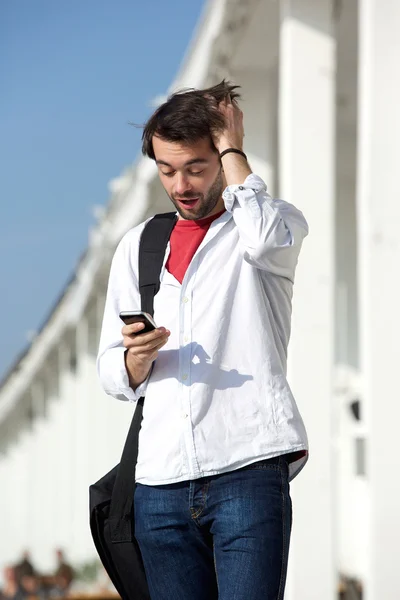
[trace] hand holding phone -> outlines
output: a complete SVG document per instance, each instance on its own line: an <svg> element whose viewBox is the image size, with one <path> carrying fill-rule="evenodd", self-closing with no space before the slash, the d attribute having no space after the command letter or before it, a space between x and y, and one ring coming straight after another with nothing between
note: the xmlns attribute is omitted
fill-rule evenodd
<svg viewBox="0 0 400 600"><path fill-rule="evenodd" d="M157 358L158 352L168 341L170 335L170 331L163 327L157 328L153 318L149 314L142 311L124 311L119 314L121 319L125 324L122 329L123 345L126 349L125 356L125 364L129 379L130 384L133 390L145 380L151 368L153 361ZM143 324L142 328L139 328L139 324Z"/></svg>
<svg viewBox="0 0 400 600"><path fill-rule="evenodd" d="M170 333L165 327L161 327L157 328L156 324L150 314L142 311L123 311L119 316L126 325L122 328L123 344L130 354L132 355L136 362L143 363L151 363L156 358L159 349L167 343ZM142 323L142 327L138 326Z"/></svg>

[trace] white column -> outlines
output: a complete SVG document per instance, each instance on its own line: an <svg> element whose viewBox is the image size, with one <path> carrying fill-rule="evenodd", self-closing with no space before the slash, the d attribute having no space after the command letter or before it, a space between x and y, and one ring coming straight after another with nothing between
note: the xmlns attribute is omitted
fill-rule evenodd
<svg viewBox="0 0 400 600"><path fill-rule="evenodd" d="M292 486L294 520L286 600L332 600L337 597L334 543L334 514L333 491L334 482L332 441L332 386L334 291L334 195L335 49L332 18L332 1L281 0L279 123L279 195L286 200L293 203L303 211L310 225L310 236L306 239L300 259L294 290L293 334L289 349L289 379L307 428L311 449L309 463Z"/></svg>
<svg viewBox="0 0 400 600"><path fill-rule="evenodd" d="M3 515L2 513L1 533L2 543L1 566L5 566L4 563L12 563L19 559L21 550L20 545L21 539L19 527L20 523L21 499L18 495L20 491L20 486L19 457L18 446L14 441L14 444L10 445L7 452L7 457L4 463L4 479L2 483L1 493L4 499L4 504L2 503ZM15 434L15 428L13 433Z"/></svg>
<svg viewBox="0 0 400 600"><path fill-rule="evenodd" d="M36 374L36 379L32 383L32 388L34 404L37 408L34 419L30 441L29 462L29 482L30 494L28 503L30 518L30 548L38 568L42 570L47 569L45 558L48 542L47 536L48 532L48 498L51 487L51 475L48 469L49 446L47 438L50 425L48 417L49 404L47 378L48 375L43 367Z"/></svg>
<svg viewBox="0 0 400 600"><path fill-rule="evenodd" d="M54 531L53 548L65 548L69 545L71 524L70 518L71 512L71 501L76 492L73 488L73 466L71 456L74 447L71 440L70 408L69 403L70 399L66 393L66 380L69 375L69 350L66 342L63 338L59 343L57 349L57 365L59 380L59 393L53 410L53 422L54 434L57 440L56 457L56 466L54 473L53 485L58 492L56 495L57 499L57 512L53 514L53 523ZM54 553L51 559L55 560ZM64 516L60 520L60 515Z"/></svg>
<svg viewBox="0 0 400 600"><path fill-rule="evenodd" d="M32 381L30 386L32 407L34 416L34 420L37 418L44 418L46 406L46 401L44 385L43 380L37 378Z"/></svg>
<svg viewBox="0 0 400 600"><path fill-rule="evenodd" d="M87 386L86 369L86 363L88 347L88 324L86 316L82 314L76 328L76 344L77 366L75 377L74 397L70 400L74 404L75 416L75 438L74 459L75 463L74 486L81 492L74 497L74 504L73 549L70 550L69 557L78 562L85 560L85 555L89 533L88 485L89 455L90 449L88 441L88 429L90 425L90 416L88 395L92 392Z"/></svg>
<svg viewBox="0 0 400 600"><path fill-rule="evenodd" d="M63 493L60 506L65 516L64 526L58 529L57 542L67 551L69 560L71 557L71 549L74 549L76 543L75 530L76 509L75 504L78 489L76 479L76 451L77 446L76 431L76 370L73 366L74 362L76 341L75 331L71 331L61 342L59 352L60 386L60 400L64 413L61 425L60 442L62 449L60 460L60 470L57 477L57 484L62 487Z"/></svg>
<svg viewBox="0 0 400 600"><path fill-rule="evenodd" d="M277 65L266 70L258 68L236 69L232 74L233 81L240 82L243 99L241 103L244 113L244 121L245 130L244 149L254 172L261 176L267 184L270 195L276 195L275 185L277 178L277 96L278 80Z"/></svg>
<svg viewBox="0 0 400 600"><path fill-rule="evenodd" d="M96 438L97 442L96 451L96 467L95 465L96 478L101 476L114 467L120 460L122 452L134 411L134 405L127 402L122 402L106 395L101 388L97 373L94 373L93 380L93 392L95 393L97 417L96 424ZM105 288L97 292L98 327L101 327L103 316L105 300Z"/></svg>
<svg viewBox="0 0 400 600"><path fill-rule="evenodd" d="M367 425L369 430L367 445L367 475L370 486L369 562L365 596L367 600L398 600L400 596L400 579L397 566L398 562L400 531L399 506L400 486L398 474L399 455L400 399L398 378L400 353L399 349L400 327L400 210L399 187L400 143L400 71L399 67L400 47L400 3L396 0L360 0L360 50L359 54L360 76L359 84L358 193L360 313L361 337L361 367L363 375Z"/></svg>

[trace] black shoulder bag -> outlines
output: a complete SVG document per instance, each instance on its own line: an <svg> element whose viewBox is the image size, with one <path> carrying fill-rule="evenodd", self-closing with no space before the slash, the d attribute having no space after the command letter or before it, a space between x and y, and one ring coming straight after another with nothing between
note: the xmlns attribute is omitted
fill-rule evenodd
<svg viewBox="0 0 400 600"><path fill-rule="evenodd" d="M139 398L119 464L89 488L90 512L90 529L99 556L116 589L123 600L150 600L150 597L139 547L134 536L134 508L133 503L135 484L135 469L138 452L138 440L142 417L144 398ZM176 220L176 213L167 213L157 215L149 221L142 233L139 249L139 287L141 298L141 309L153 316L154 310L154 296L158 293L160 286L160 274L167 245Z"/></svg>

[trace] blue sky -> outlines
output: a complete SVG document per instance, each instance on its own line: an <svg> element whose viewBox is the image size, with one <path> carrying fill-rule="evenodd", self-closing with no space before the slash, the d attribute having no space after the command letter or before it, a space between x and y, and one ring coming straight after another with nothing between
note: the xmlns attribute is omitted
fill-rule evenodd
<svg viewBox="0 0 400 600"><path fill-rule="evenodd" d="M27 334L40 326L73 271L79 257L86 246L88 229L93 222L93 207L108 202L108 182L134 160L140 150L140 131L128 125L128 121L142 122L150 115L152 99L166 91L178 69L203 8L204 0L154 0L147 2L136 0L1 0L0 5L0 164L1 188L0 250L1 312L0 379L27 344Z"/></svg>

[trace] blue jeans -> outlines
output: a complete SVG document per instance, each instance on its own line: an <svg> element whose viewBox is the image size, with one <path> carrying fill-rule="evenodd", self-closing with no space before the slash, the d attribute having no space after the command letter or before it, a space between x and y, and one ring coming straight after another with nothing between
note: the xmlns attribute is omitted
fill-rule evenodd
<svg viewBox="0 0 400 600"><path fill-rule="evenodd" d="M288 480L288 465L284 457L276 457L224 474L175 484L156 486L137 485L135 493L135 532L142 554L152 600L283 600L286 577L292 514Z"/></svg>

